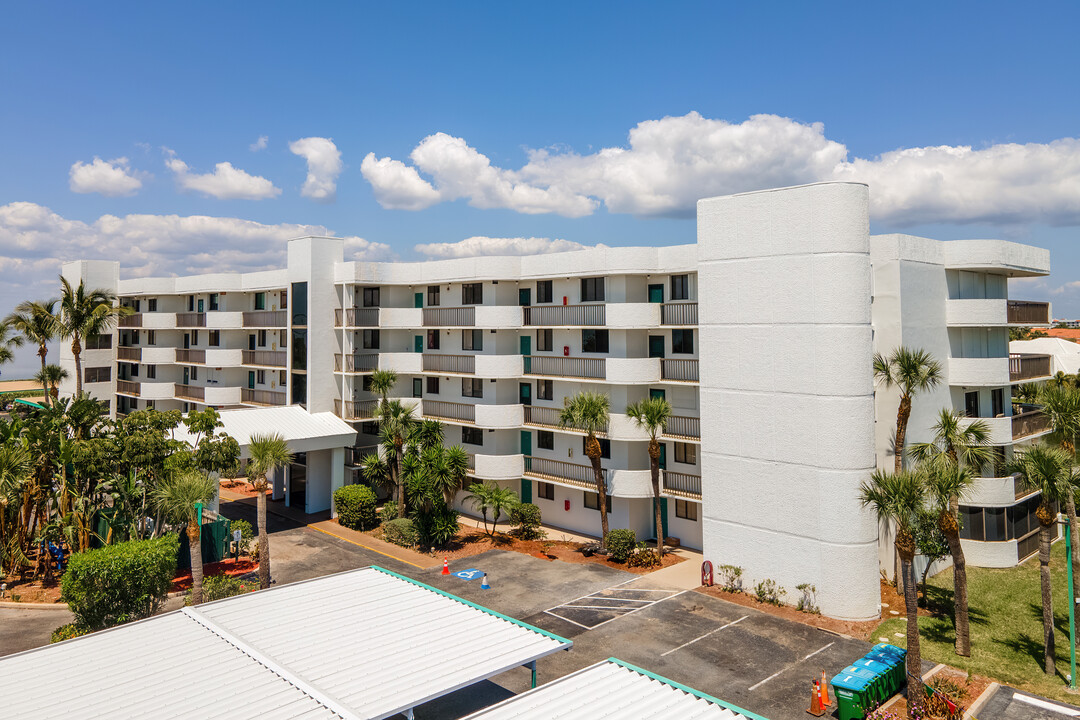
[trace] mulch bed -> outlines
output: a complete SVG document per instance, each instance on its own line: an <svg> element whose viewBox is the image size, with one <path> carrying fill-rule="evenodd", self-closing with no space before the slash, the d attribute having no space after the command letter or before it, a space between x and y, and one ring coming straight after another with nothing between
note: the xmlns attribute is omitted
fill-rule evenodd
<svg viewBox="0 0 1080 720"><path fill-rule="evenodd" d="M239 559L235 561L230 559L214 563L205 564L203 568L204 574L204 579L213 576L221 575L236 576L247 574L258 570L259 564L248 559ZM172 582L171 592L185 591L191 589L191 573L189 571L177 575Z"/></svg>
<svg viewBox="0 0 1080 720"><path fill-rule="evenodd" d="M9 588L0 600L8 602L14 601L32 603L60 603L61 588L58 581L49 586L43 586L39 580L27 579L21 582L16 575L3 580Z"/></svg>
<svg viewBox="0 0 1080 720"><path fill-rule="evenodd" d="M245 479L235 479L233 480L221 480L220 487L229 491L232 493L242 495L246 497L257 497L258 494ZM269 486L266 491L266 495L272 495L273 489Z"/></svg>
<svg viewBox="0 0 1080 720"><path fill-rule="evenodd" d="M958 702L959 707L968 709L993 681L988 678L976 675L972 675L962 670L946 666L930 677L928 683L932 685L934 679L941 677L947 678L958 686L961 691L959 697L950 696L951 701ZM907 718L907 704L906 695L902 694L897 701L888 706L885 712L894 714L898 718ZM929 714L928 718L938 717Z"/></svg>

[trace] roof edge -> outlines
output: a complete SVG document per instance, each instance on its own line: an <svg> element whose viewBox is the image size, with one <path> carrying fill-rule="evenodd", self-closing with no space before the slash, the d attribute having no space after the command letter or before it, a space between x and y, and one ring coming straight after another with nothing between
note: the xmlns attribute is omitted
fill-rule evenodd
<svg viewBox="0 0 1080 720"><path fill-rule="evenodd" d="M606 662L610 662L693 695L744 716L750 720L768 720L762 716L725 701L719 699L695 689L639 667L615 657L609 657Z"/></svg>

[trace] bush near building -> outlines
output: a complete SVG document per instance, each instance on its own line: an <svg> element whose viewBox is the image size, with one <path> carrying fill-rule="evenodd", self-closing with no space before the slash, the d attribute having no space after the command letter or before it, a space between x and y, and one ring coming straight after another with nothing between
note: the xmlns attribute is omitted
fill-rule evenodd
<svg viewBox="0 0 1080 720"><path fill-rule="evenodd" d="M624 563L627 561L637 548L637 541L635 533L631 530L627 529L617 529L609 531L606 540L606 546L611 559L617 562Z"/></svg>
<svg viewBox="0 0 1080 720"><path fill-rule="evenodd" d="M406 547L412 547L416 545L418 540L418 536L412 521L406 518L398 518L383 524L383 538L388 542Z"/></svg>
<svg viewBox="0 0 1080 720"><path fill-rule="evenodd" d="M540 508L536 505L531 503L520 503L509 510L510 520L516 535L523 540L537 540L542 539L547 535L541 528L542 517Z"/></svg>
<svg viewBox="0 0 1080 720"><path fill-rule="evenodd" d="M356 484L340 487L333 494L334 507L336 508L338 522L344 527L355 530L365 530L376 525L376 509L377 499L373 489L363 485Z"/></svg>
<svg viewBox="0 0 1080 720"><path fill-rule="evenodd" d="M244 580L238 577L226 575L218 575L205 578L203 585L203 601L208 602L222 599L251 592L259 589L258 581Z"/></svg>

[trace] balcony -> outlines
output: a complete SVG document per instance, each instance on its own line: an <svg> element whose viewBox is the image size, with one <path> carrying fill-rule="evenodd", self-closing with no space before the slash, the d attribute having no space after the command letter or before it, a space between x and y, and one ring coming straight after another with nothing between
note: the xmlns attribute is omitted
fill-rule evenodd
<svg viewBox="0 0 1080 720"><path fill-rule="evenodd" d="M206 327L206 313L192 312L187 312L183 313L176 313L176 327L181 328L202 328Z"/></svg>
<svg viewBox="0 0 1080 720"><path fill-rule="evenodd" d="M424 400L422 410L425 418L458 422L474 423L476 419L476 405L464 403L428 400Z"/></svg>
<svg viewBox="0 0 1080 720"><path fill-rule="evenodd" d="M551 356L528 355L524 357L524 374L551 377L564 377L602 380L606 378L605 358L578 358Z"/></svg>
<svg viewBox="0 0 1080 720"><path fill-rule="evenodd" d="M379 315L379 328L399 328L413 330L423 327L423 310L416 308L385 308L380 308Z"/></svg>
<svg viewBox="0 0 1080 720"><path fill-rule="evenodd" d="M962 358L954 357L948 359L948 383L953 386L977 387L1000 386L1009 384L1010 368L1009 358L1003 357L981 358Z"/></svg>
<svg viewBox="0 0 1080 720"><path fill-rule="evenodd" d="M524 458L521 454L498 455L490 454L473 454L469 453L469 475L480 479L491 480L509 480L521 478L523 474Z"/></svg>
<svg viewBox="0 0 1080 720"><path fill-rule="evenodd" d="M134 314L118 318L118 328L142 328L142 313L132 313Z"/></svg>
<svg viewBox="0 0 1080 720"><path fill-rule="evenodd" d="M121 361L133 362L137 363L141 361L141 348L137 347L117 347L117 359Z"/></svg>
<svg viewBox="0 0 1080 720"><path fill-rule="evenodd" d="M174 386L175 397L180 400L189 401L203 402L205 398L205 388L201 386L185 385L177 383Z"/></svg>
<svg viewBox="0 0 1080 720"><path fill-rule="evenodd" d="M696 326L698 323L698 303L694 302L684 302L682 303L665 303L661 305L661 325L668 326Z"/></svg>
<svg viewBox="0 0 1080 720"><path fill-rule="evenodd" d="M288 355L286 351L248 350L244 350L241 354L241 361L243 365L283 368L287 367L287 359Z"/></svg>
<svg viewBox="0 0 1080 720"><path fill-rule="evenodd" d="M590 491L595 491L596 487L592 465L584 465L532 456L524 456L524 463L523 474L527 477ZM603 470L603 476L607 481L608 471Z"/></svg>
<svg viewBox="0 0 1080 720"><path fill-rule="evenodd" d="M334 404L334 413L346 421L365 421L373 419L376 408L378 404L378 400L352 401L342 401L339 399L335 399Z"/></svg>
<svg viewBox="0 0 1080 720"><path fill-rule="evenodd" d="M342 327L355 328L373 328L379 326L379 308L348 308L343 310L339 309L335 309L335 326L340 328Z"/></svg>
<svg viewBox="0 0 1080 720"><path fill-rule="evenodd" d="M669 417L663 433L663 437L684 440L700 440L700 418L688 416L673 416Z"/></svg>
<svg viewBox="0 0 1080 720"><path fill-rule="evenodd" d="M457 374L475 374L476 356L469 355L430 354L426 353L423 356L423 371Z"/></svg>
<svg viewBox="0 0 1080 720"><path fill-rule="evenodd" d="M691 474L662 470L662 494L669 496L700 501L702 497L701 492L701 476Z"/></svg>
<svg viewBox="0 0 1080 720"><path fill-rule="evenodd" d="M172 364L176 362L176 349L171 347L147 346L140 349L141 361L146 364Z"/></svg>
<svg viewBox="0 0 1080 720"><path fill-rule="evenodd" d="M260 389L241 388L241 403L262 406L284 406L286 403L286 393L284 392Z"/></svg>
<svg viewBox="0 0 1080 720"><path fill-rule="evenodd" d="M358 373L371 372L378 368L380 357L378 354L371 353L363 354L354 354L344 355L339 353L335 355L335 372Z"/></svg>
<svg viewBox="0 0 1080 720"><path fill-rule="evenodd" d="M523 325L533 327L592 326L599 327L606 327L606 313L604 304L580 305L527 306L522 308L523 314Z"/></svg>
<svg viewBox="0 0 1080 720"><path fill-rule="evenodd" d="M1036 410L1027 410L1019 414L1015 414L1011 417L1012 437L1014 441L1046 433L1052 430L1050 419L1040 408Z"/></svg>
<svg viewBox="0 0 1080 720"><path fill-rule="evenodd" d="M206 318L206 322L205 327L212 329L217 329L232 330L244 327L242 323L242 313L238 312L215 311L211 311L205 314Z"/></svg>
<svg viewBox="0 0 1080 720"><path fill-rule="evenodd" d="M1038 302L1009 300L1007 304L1007 318L1009 324L1026 325L1044 325L1050 323L1050 304L1046 302Z"/></svg>
<svg viewBox="0 0 1080 720"><path fill-rule="evenodd" d="M199 349L181 349L177 348L175 353L176 357L176 363L181 364L205 364L206 360L206 351Z"/></svg>
<svg viewBox="0 0 1080 720"><path fill-rule="evenodd" d="M118 379L116 382L116 391L118 394L136 397L140 397L140 384L141 383Z"/></svg>
<svg viewBox="0 0 1080 720"><path fill-rule="evenodd" d="M695 359L691 360L673 359L661 359L661 378L666 381L687 382L699 382L699 362Z"/></svg>
<svg viewBox="0 0 1080 720"><path fill-rule="evenodd" d="M478 427L489 428L520 428L523 423L523 406L519 404L475 404L475 423Z"/></svg>
<svg viewBox="0 0 1080 720"><path fill-rule="evenodd" d="M377 360L379 369L390 370L402 374L417 374L422 372L422 361L425 356L419 353L405 352L384 352L379 354ZM356 372L363 372L359 370Z"/></svg>
<svg viewBox="0 0 1080 720"><path fill-rule="evenodd" d="M471 327L475 325L475 307L454 307L452 308L424 308L422 312L423 327Z"/></svg>
<svg viewBox="0 0 1080 720"><path fill-rule="evenodd" d="M345 447L345 465L353 467L358 467L362 466L363 458L369 455L374 455L378 456L380 448L376 445L371 445L367 446Z"/></svg>
<svg viewBox="0 0 1080 720"><path fill-rule="evenodd" d="M1047 355L1027 354L1010 354L1008 359L1009 363L1009 380L1013 383L1032 380L1051 376L1051 357Z"/></svg>
<svg viewBox="0 0 1080 720"><path fill-rule="evenodd" d="M254 311L246 311L242 313L242 326L245 328L283 328L287 326L287 316L288 314L286 310L258 310Z"/></svg>

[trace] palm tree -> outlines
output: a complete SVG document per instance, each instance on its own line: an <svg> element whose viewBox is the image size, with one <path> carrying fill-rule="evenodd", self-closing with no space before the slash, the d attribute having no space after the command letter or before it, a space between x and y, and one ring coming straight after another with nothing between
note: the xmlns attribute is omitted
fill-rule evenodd
<svg viewBox="0 0 1080 720"><path fill-rule="evenodd" d="M11 362L14 358L13 348L20 347L23 342L22 336L17 334L11 334L14 328L5 321L0 323L0 364L5 364Z"/></svg>
<svg viewBox="0 0 1080 720"><path fill-rule="evenodd" d="M930 493L939 517L939 525L948 543L953 562L954 595L955 653L966 657L970 655L970 641L966 563L960 539L959 506L961 499L974 483L974 469L978 469L994 460L990 444L990 428L983 420L976 420L965 426L961 415L947 408L941 410L932 441L913 445L910 454L918 465L927 471Z"/></svg>
<svg viewBox="0 0 1080 720"><path fill-rule="evenodd" d="M453 446L449 448L437 447L429 447L423 451L422 458L426 474L434 489L441 493L447 508L452 507L457 493L463 489L468 479L468 457L466 451L460 446Z"/></svg>
<svg viewBox="0 0 1080 720"><path fill-rule="evenodd" d="M664 397L651 397L632 404L626 407L627 415L633 419L638 427L646 430L649 435L649 445L650 469L653 489L654 509L657 538L657 557L661 559L663 552L663 533L661 506L659 460L661 453L661 445L657 436L662 435L672 414L672 407Z"/></svg>
<svg viewBox="0 0 1080 720"><path fill-rule="evenodd" d="M1051 529L1056 521L1055 508L1063 503L1070 493L1069 486L1073 479L1070 456L1062 450L1043 445L1034 445L1022 452L1017 452L1009 466L1010 472L1018 473L1023 486L1041 493L1040 504L1035 513L1040 525L1040 543L1039 552L1043 623L1044 627L1044 670L1046 674L1056 674L1053 606L1049 565L1052 537Z"/></svg>
<svg viewBox="0 0 1080 720"><path fill-rule="evenodd" d="M601 465L602 448L596 436L597 433L606 432L609 420L610 406L610 397L602 393L583 391L566 400L559 416L559 427L572 428L586 433L585 455L591 460L598 500L602 530L601 543L605 545L608 532L607 501L606 483Z"/></svg>
<svg viewBox="0 0 1080 720"><path fill-rule="evenodd" d="M370 391L380 395L381 399L379 407L380 415L385 411L387 404L387 399L398 379L397 373L391 370L378 369L372 373L370 383Z"/></svg>
<svg viewBox="0 0 1080 720"><path fill-rule="evenodd" d="M42 373L46 371L47 363L48 343L55 339L59 331L56 307L59 301L55 299L40 301L24 301L18 304L15 309L3 322L19 333L26 342L38 346L38 355L40 359ZM48 391L46 393L46 406L51 402Z"/></svg>
<svg viewBox="0 0 1080 720"><path fill-rule="evenodd" d="M474 484L471 488L471 493L467 498L482 514L485 532L494 538L494 532L498 521L503 511L508 511L519 503L516 493L508 488L504 488L494 483L485 482ZM489 509L492 513L492 524L490 532L487 525L487 516Z"/></svg>
<svg viewBox="0 0 1080 720"><path fill-rule="evenodd" d="M82 367L81 363L82 341L89 336L101 334L111 329L121 317L129 315L134 311L130 308L117 305L117 296L109 291L102 289L88 290L82 280L76 288L72 286L67 279L61 276L62 289L60 302L59 323L57 335L64 340L70 339L75 366L76 398L82 394Z"/></svg>
<svg viewBox="0 0 1080 720"><path fill-rule="evenodd" d="M1080 391L1076 387L1063 384L1055 387L1048 384L1039 391L1038 400L1042 403L1044 412L1049 419L1054 431L1051 437L1070 458L1071 463L1076 461L1076 439L1080 432ZM1077 539L1080 526L1078 521L1075 494L1071 485L1065 501L1065 510L1072 537ZM1072 553L1072 567L1074 577L1080 577L1080 553Z"/></svg>
<svg viewBox="0 0 1080 720"><path fill-rule="evenodd" d="M912 408L912 400L919 393L936 387L944 378L941 366L929 353L921 349L910 349L900 345L889 357L876 352L873 359L873 370L876 381L888 388L898 386L900 393L900 400L896 420L894 472L898 474L903 470L903 456L907 427Z"/></svg>
<svg viewBox="0 0 1080 720"><path fill-rule="evenodd" d="M69 377L67 370L58 365L50 364L44 366L34 377L35 381L41 383L45 391L46 405L49 405L53 399L57 397L59 392L58 388L60 383Z"/></svg>
<svg viewBox="0 0 1080 720"><path fill-rule="evenodd" d="M909 689L922 687L921 655L917 613L916 583L913 574L913 561L916 549L914 531L919 512L925 508L926 490L924 479L920 474L907 471L893 474L878 470L861 486L860 497L863 507L873 507L879 522L896 525L896 545L901 561L901 569L904 577L903 588L907 621L907 645L906 664ZM913 719L924 705L925 693L917 692L908 692L908 716Z"/></svg>
<svg viewBox="0 0 1080 720"><path fill-rule="evenodd" d="M266 589L270 583L270 554L266 523L268 475L272 472L289 464L293 458L283 437L277 433L251 435L248 446L250 459L248 467L249 481L257 494L257 513L260 589Z"/></svg>
<svg viewBox="0 0 1080 720"><path fill-rule="evenodd" d="M379 425L380 434L387 449L393 452L389 463L391 480L394 484L399 517L405 517L405 496L403 482L402 464L405 444L418 423L414 415L415 406L405 406L401 401L389 401L384 405Z"/></svg>
<svg viewBox="0 0 1080 720"><path fill-rule="evenodd" d="M217 481L195 470L188 470L169 477L152 493L153 500L159 511L167 522L186 525L186 531L189 545L192 579L192 604L196 605L202 603L203 566L201 548L201 534L199 506L213 500L217 491Z"/></svg>

